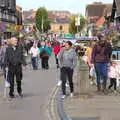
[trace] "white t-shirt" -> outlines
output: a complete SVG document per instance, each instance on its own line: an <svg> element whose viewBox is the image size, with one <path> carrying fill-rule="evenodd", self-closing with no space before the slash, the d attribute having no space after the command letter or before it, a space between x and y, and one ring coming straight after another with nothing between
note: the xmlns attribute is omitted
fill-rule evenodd
<svg viewBox="0 0 120 120"><path fill-rule="evenodd" d="M37 57L38 56L40 52L38 47L34 48L36 47L32 47L30 50L30 52L29 52L32 56L33 57Z"/></svg>

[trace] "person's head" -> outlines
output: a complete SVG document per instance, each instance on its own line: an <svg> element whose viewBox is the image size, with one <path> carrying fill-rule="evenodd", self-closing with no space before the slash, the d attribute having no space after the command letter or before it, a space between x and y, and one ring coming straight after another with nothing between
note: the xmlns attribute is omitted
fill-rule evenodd
<svg viewBox="0 0 120 120"><path fill-rule="evenodd" d="M111 66L116 67L117 63L116 65L116 62L111 62Z"/></svg>
<svg viewBox="0 0 120 120"><path fill-rule="evenodd" d="M98 36L99 42L101 43L105 43L107 40L105 36L101 34L99 35Z"/></svg>
<svg viewBox="0 0 120 120"><path fill-rule="evenodd" d="M36 48L37 46L36 42L35 44L34 42L33 47Z"/></svg>
<svg viewBox="0 0 120 120"><path fill-rule="evenodd" d="M62 41L62 46L65 46L66 42L64 41Z"/></svg>
<svg viewBox="0 0 120 120"><path fill-rule="evenodd" d="M65 44L65 48L68 50L72 48L72 42L71 41L67 41Z"/></svg>
<svg viewBox="0 0 120 120"><path fill-rule="evenodd" d="M18 41L16 37L12 37L10 40L11 42L12 47L13 46L17 46Z"/></svg>
<svg viewBox="0 0 120 120"><path fill-rule="evenodd" d="M43 40L41 43L41 46L45 46L46 44Z"/></svg>

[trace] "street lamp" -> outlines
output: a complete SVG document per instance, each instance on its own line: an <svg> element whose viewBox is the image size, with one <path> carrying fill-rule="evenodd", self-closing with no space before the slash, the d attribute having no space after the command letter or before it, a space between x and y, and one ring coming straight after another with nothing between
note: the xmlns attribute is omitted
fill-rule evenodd
<svg viewBox="0 0 120 120"><path fill-rule="evenodd" d="M79 15L75 18L75 25L77 28L77 33L79 33L80 20L81 19Z"/></svg>

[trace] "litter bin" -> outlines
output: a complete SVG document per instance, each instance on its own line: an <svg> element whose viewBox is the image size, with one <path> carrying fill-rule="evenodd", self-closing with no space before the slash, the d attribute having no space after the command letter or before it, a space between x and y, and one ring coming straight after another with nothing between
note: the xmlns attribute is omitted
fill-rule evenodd
<svg viewBox="0 0 120 120"><path fill-rule="evenodd" d="M78 68L79 66L77 76L78 89L76 90L78 90L78 94L83 95L89 94L89 89L90 85L89 78L89 69L86 63L80 58L79 60L79 64Z"/></svg>

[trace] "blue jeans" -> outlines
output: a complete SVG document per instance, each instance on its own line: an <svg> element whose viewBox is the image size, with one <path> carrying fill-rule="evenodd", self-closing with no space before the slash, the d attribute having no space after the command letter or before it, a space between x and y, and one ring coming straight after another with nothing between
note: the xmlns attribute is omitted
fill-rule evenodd
<svg viewBox="0 0 120 120"><path fill-rule="evenodd" d="M100 82L101 78L103 79L103 83L106 82L108 75L108 63L95 63L95 67L96 75L97 79L96 77L97 81L97 85L98 84L102 83Z"/></svg>
<svg viewBox="0 0 120 120"><path fill-rule="evenodd" d="M34 70L37 70L38 68L37 57L32 57L32 65Z"/></svg>

